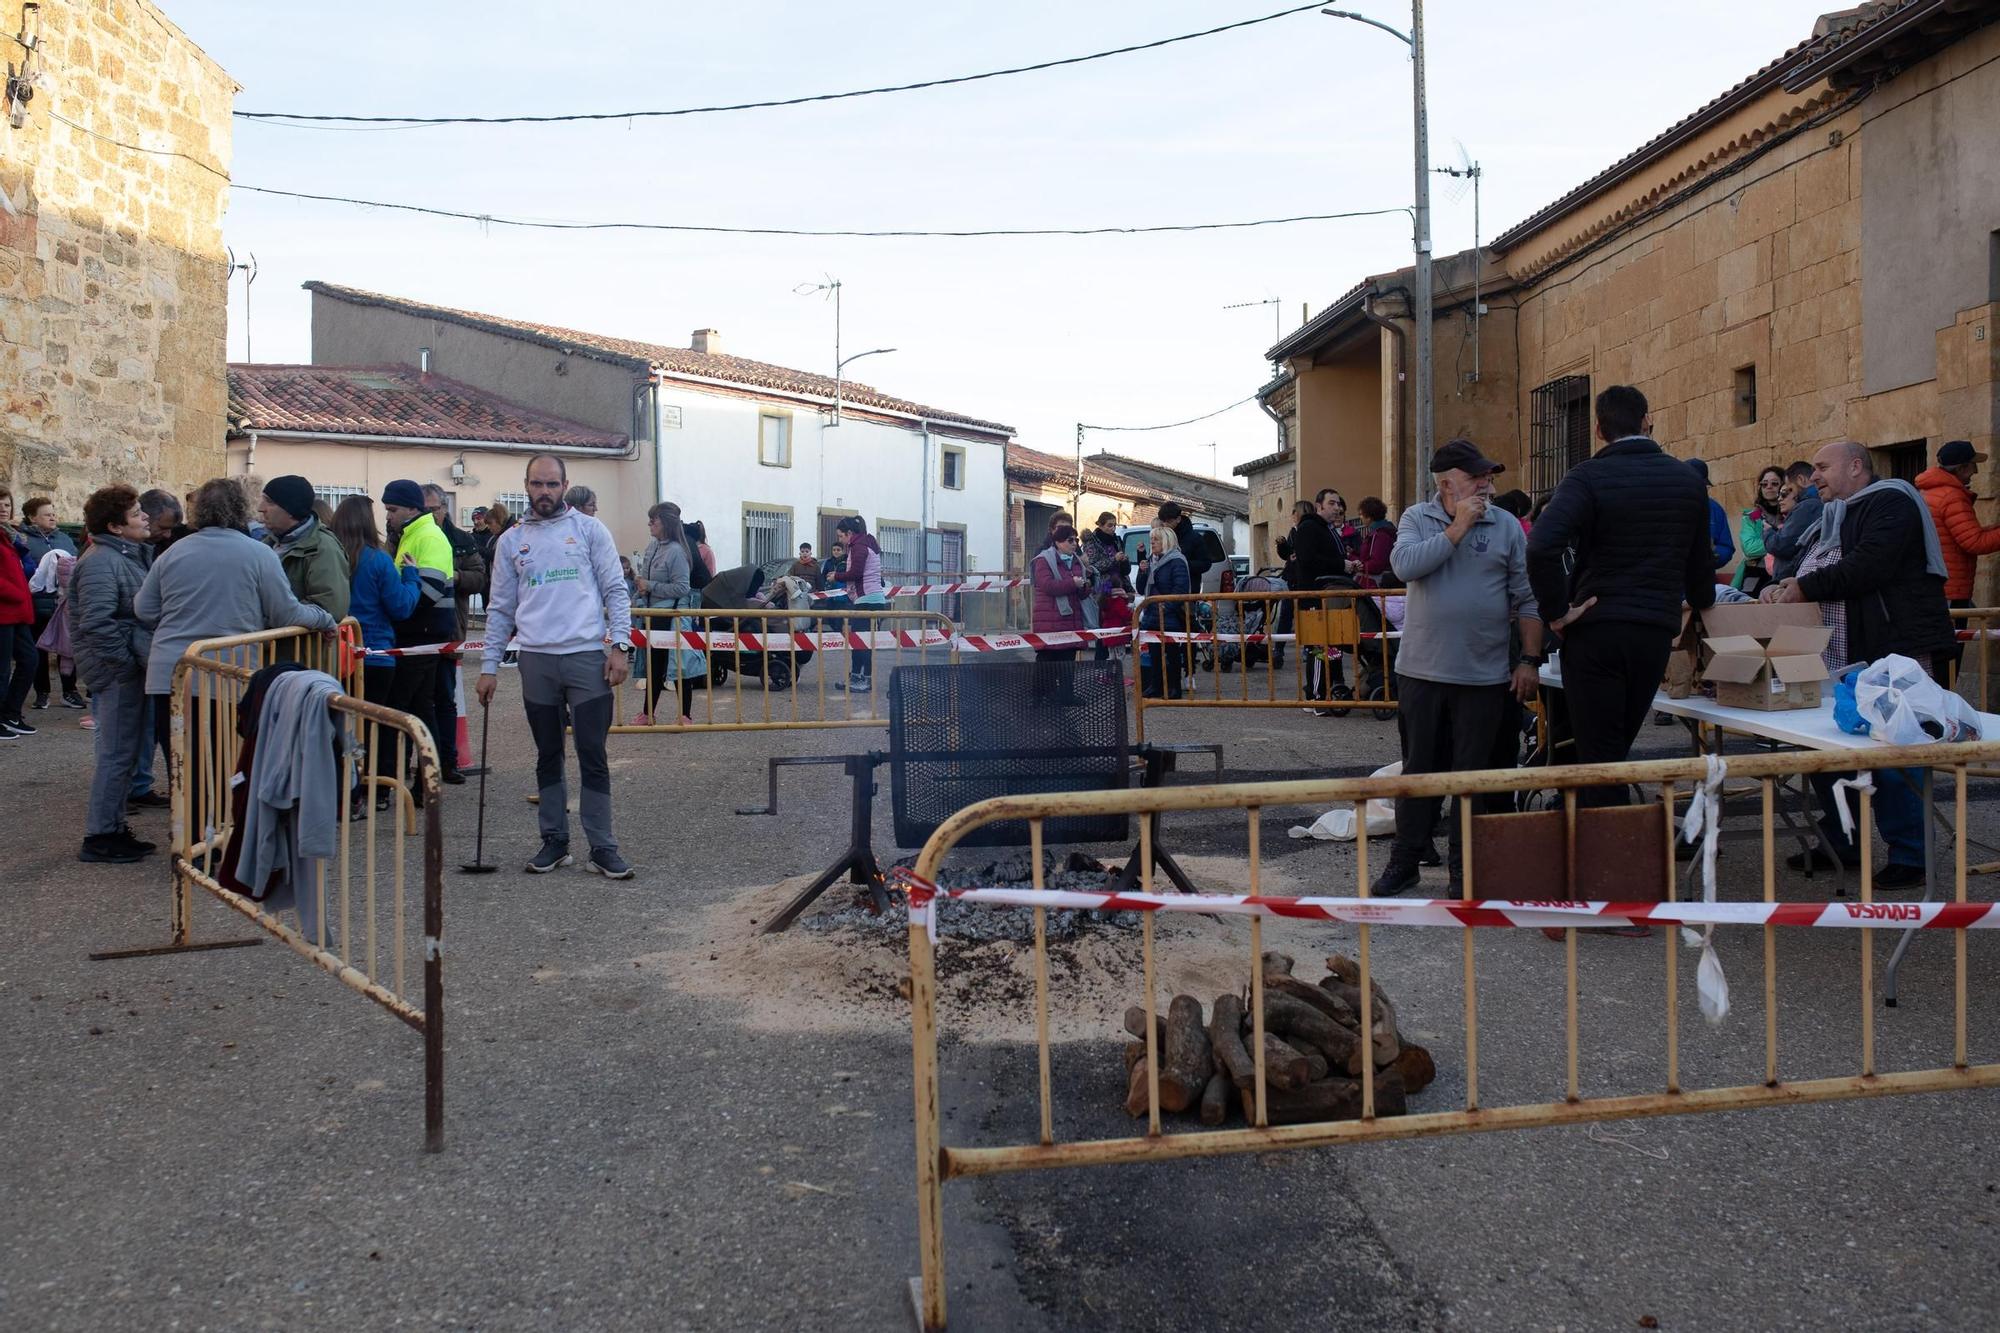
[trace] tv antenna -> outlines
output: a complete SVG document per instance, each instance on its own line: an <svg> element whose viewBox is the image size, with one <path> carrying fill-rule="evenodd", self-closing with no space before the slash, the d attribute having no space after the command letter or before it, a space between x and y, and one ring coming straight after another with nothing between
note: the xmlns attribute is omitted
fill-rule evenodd
<svg viewBox="0 0 2000 1333"><path fill-rule="evenodd" d="M1272 297L1263 300L1226 305L1221 309L1230 310L1268 306L1273 307L1274 327L1274 343L1282 338L1282 304L1280 298Z"/></svg>
<svg viewBox="0 0 2000 1333"><path fill-rule="evenodd" d="M226 280L232 280L239 271L245 275L245 307L244 314L245 336L245 362L254 362L251 335L251 288L258 273L258 263L253 253L249 253L247 262L238 263L232 247L226 251L228 262Z"/></svg>
<svg viewBox="0 0 2000 1333"><path fill-rule="evenodd" d="M1479 163L1471 159L1465 145L1454 139L1460 165L1433 168L1434 173L1454 177L1454 185L1447 188L1447 198L1453 202L1463 198L1469 185L1473 201L1473 292L1471 312L1474 367L1468 382L1478 383L1480 379L1480 346L1478 334L1482 306L1479 299L1480 277L1483 260L1480 248L1480 183L1483 173Z"/></svg>

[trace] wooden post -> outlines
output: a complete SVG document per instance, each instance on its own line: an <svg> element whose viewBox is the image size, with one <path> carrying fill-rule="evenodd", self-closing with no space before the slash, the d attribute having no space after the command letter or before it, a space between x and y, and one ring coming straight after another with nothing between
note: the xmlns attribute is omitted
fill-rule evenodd
<svg viewBox="0 0 2000 1333"><path fill-rule="evenodd" d="M1678 1007L1677 930L1668 926L1665 932L1666 1028L1667 1079L1666 1090L1670 1093L1680 1092L1678 1064ZM1666 839L1664 875L1665 879L1665 900L1670 903L1677 900L1677 864L1675 858L1675 784L1661 783L1662 810ZM1718 818L1718 811L1711 808L1709 818Z"/></svg>
<svg viewBox="0 0 2000 1333"><path fill-rule="evenodd" d="M1777 986L1775 948L1775 928L1767 923L1764 927L1764 973L1766 1024L1766 1086L1776 1087L1778 1083ZM1774 782L1769 778L1760 779L1762 815L1763 895L1766 903L1775 902Z"/></svg>
<svg viewBox="0 0 2000 1333"><path fill-rule="evenodd" d="M1465 928L1461 932L1463 955L1466 1057L1466 1111L1478 1111L1478 1037L1474 930ZM1458 810L1461 826L1461 852L1464 869L1462 896L1465 901L1474 901L1473 812L1470 802L1461 802ZM1372 1032L1365 1039L1372 1043Z"/></svg>
<svg viewBox="0 0 2000 1333"><path fill-rule="evenodd" d="M1040 1141L1044 1146L1053 1145L1048 990L1048 964L1046 930L1046 909L1038 904L1034 909L1034 945L1036 996L1036 1021L1040 1106ZM1037 892L1044 889L1043 843L1044 823L1040 818L1030 821L1032 881Z"/></svg>

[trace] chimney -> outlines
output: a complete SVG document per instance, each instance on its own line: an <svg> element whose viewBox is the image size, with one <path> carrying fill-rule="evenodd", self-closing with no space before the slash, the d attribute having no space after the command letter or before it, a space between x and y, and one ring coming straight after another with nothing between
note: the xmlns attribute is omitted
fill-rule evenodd
<svg viewBox="0 0 2000 1333"><path fill-rule="evenodd" d="M711 328L693 330L690 346L693 351L706 354L722 354L722 346L719 331Z"/></svg>

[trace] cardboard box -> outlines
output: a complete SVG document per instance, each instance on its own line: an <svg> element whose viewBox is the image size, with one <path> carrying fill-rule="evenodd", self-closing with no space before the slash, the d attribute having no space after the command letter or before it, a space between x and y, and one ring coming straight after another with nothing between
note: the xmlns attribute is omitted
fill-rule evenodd
<svg viewBox="0 0 2000 1333"><path fill-rule="evenodd" d="M1699 624L1695 633L1697 659L1694 686L1699 690L1713 653L1705 640L1744 636L1767 640L1782 626L1791 625L1812 629L1823 625L1818 603L1759 603L1715 604L1698 614Z"/></svg>
<svg viewBox="0 0 2000 1333"><path fill-rule="evenodd" d="M1785 624L1776 626L1767 638L1746 634L1706 639L1705 644L1710 656L1703 678L1714 686L1716 703L1726 706L1767 711L1817 708L1821 700L1821 683L1830 677L1822 655L1831 639L1830 627Z"/></svg>

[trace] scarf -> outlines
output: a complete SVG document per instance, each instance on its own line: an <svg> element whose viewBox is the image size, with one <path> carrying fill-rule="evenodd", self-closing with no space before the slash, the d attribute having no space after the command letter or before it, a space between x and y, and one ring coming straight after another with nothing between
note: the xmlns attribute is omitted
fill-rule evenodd
<svg viewBox="0 0 2000 1333"><path fill-rule="evenodd" d="M1815 535L1815 544L1839 540L1845 511L1849 504L1874 494L1898 492L1907 496L1918 514L1924 539L1927 573L1940 578L1948 577L1942 557L1941 548L1929 507L1910 482L1898 479L1881 479L1873 482L1846 500L1824 499L1819 526Z"/></svg>

